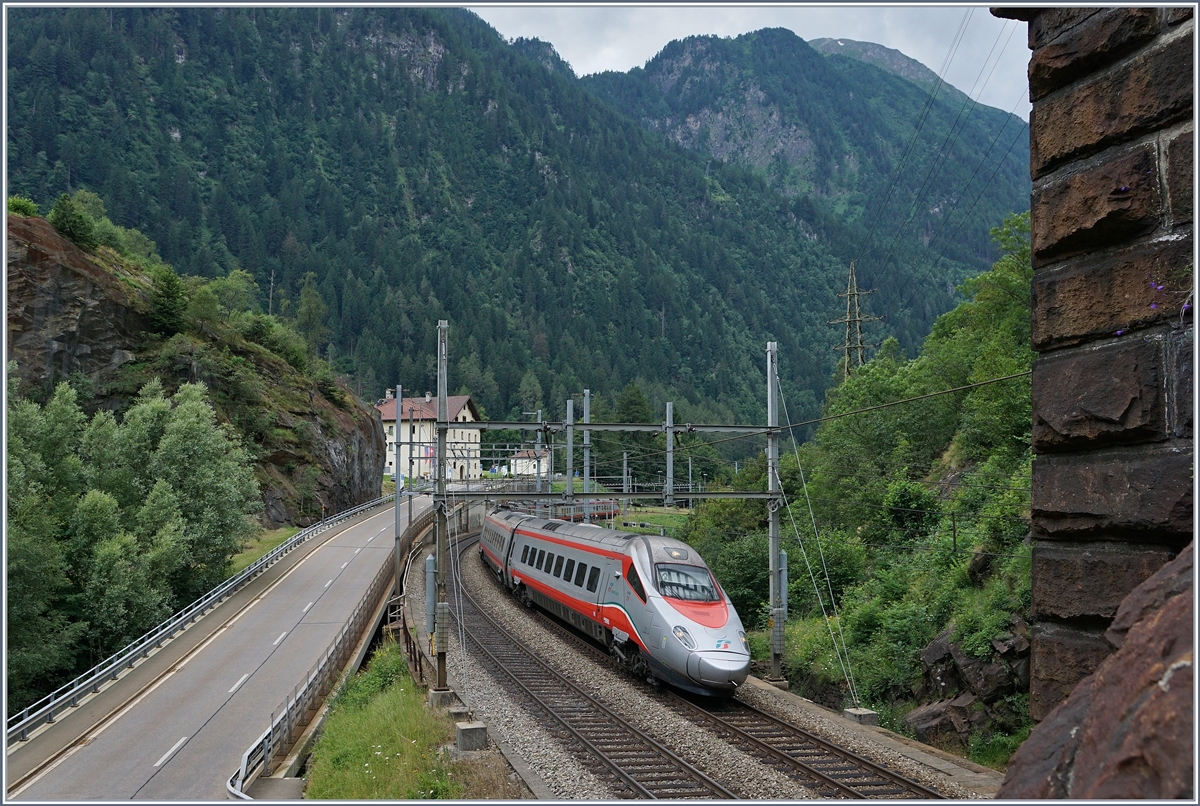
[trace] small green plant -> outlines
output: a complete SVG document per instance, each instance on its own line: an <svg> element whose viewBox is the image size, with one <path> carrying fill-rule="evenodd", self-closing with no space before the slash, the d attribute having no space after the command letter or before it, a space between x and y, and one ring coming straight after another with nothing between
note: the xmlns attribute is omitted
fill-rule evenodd
<svg viewBox="0 0 1200 806"><path fill-rule="evenodd" d="M38 207L36 203L29 199L19 195L12 195L7 197L7 209L9 213L28 217L38 215Z"/></svg>
<svg viewBox="0 0 1200 806"><path fill-rule="evenodd" d="M1005 769L1010 758L1029 735L1031 727L1027 725L1012 734L995 733L987 735L981 734L973 734L970 739L969 754L970 760L987 767L1001 771Z"/></svg>

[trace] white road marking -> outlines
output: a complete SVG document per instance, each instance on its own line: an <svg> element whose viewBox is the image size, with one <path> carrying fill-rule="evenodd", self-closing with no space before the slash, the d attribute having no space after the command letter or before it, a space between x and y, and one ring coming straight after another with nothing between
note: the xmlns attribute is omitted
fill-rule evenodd
<svg viewBox="0 0 1200 806"><path fill-rule="evenodd" d="M181 747L188 737L184 736L153 765L154 767L158 767L164 763L169 758Z"/></svg>
<svg viewBox="0 0 1200 806"><path fill-rule="evenodd" d="M228 693L232 693L239 688L241 684L247 680L249 676L249 673L246 673L239 679L229 691Z"/></svg>
<svg viewBox="0 0 1200 806"><path fill-rule="evenodd" d="M357 549L356 549L354 553L355 555L359 553L361 550L361 548Z"/></svg>
<svg viewBox="0 0 1200 806"><path fill-rule="evenodd" d="M375 535L368 539L367 543L369 543L375 539L378 535Z"/></svg>
<svg viewBox="0 0 1200 806"><path fill-rule="evenodd" d="M219 628L202 643L185 655L184 660L134 699L106 718L98 729L88 733L85 741L77 742L65 753L20 787L7 793L7 798L14 798L18 795L38 782L81 749L89 744L184 667L188 662L206 648L259 602L281 584L319 551L332 543L329 541L317 547L276 581L227 623ZM363 522L391 514L386 511L370 517ZM302 612L306 612L314 603L310 602Z"/></svg>
<svg viewBox="0 0 1200 806"><path fill-rule="evenodd" d="M330 586L333 580L331 579L325 583L324 587L327 588Z"/></svg>
<svg viewBox="0 0 1200 806"><path fill-rule="evenodd" d="M348 560L347 562L342 564L341 568L344 569L347 567L348 563Z"/></svg>
<svg viewBox="0 0 1200 806"><path fill-rule="evenodd" d="M288 633L285 631L273 642L272 646L277 646L283 639Z"/></svg>

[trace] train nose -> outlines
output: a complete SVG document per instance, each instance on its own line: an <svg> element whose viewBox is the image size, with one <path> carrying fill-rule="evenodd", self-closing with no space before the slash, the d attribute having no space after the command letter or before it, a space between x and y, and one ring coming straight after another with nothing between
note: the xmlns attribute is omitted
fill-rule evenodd
<svg viewBox="0 0 1200 806"><path fill-rule="evenodd" d="M721 651L697 651L690 654L688 660L688 673L692 680L704 686L715 688L726 688L731 689L744 683L749 669L749 657L741 653Z"/></svg>

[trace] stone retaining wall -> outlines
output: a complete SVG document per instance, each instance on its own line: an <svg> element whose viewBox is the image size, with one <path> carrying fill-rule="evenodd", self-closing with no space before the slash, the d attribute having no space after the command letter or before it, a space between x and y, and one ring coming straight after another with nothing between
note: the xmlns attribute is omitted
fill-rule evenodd
<svg viewBox="0 0 1200 806"><path fill-rule="evenodd" d="M1033 369L1033 626L1030 694L1032 717L1042 719L1114 650L1104 634L1124 597L1192 540L1193 140L1193 12L1191 8L1000 8L994 15L1028 22L1030 60L1033 293L1032 300L1033 348L1040 352Z"/></svg>

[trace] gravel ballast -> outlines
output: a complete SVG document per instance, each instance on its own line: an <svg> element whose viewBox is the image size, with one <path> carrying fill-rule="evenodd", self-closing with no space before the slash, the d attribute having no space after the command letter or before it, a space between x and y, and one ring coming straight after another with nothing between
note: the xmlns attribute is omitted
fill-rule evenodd
<svg viewBox="0 0 1200 806"><path fill-rule="evenodd" d="M510 594L506 592L472 549L463 554L461 574L473 596L513 637L606 706L711 777L748 799L810 799L818 795L797 781L743 753L712 732L668 710L644 692L628 674L607 665L549 632ZM447 656L448 672L458 683L460 698L490 730L509 744L558 798L602 800L620 796L587 770L513 696L505 684L494 679L460 646L458 632L454 631ZM931 786L952 799L966 799L984 796L949 781L945 773L886 747L835 714L823 715L818 708L802 707L749 684L738 691L738 698L923 784ZM411 579L406 594L408 610L414 620L424 620L424 586Z"/></svg>

